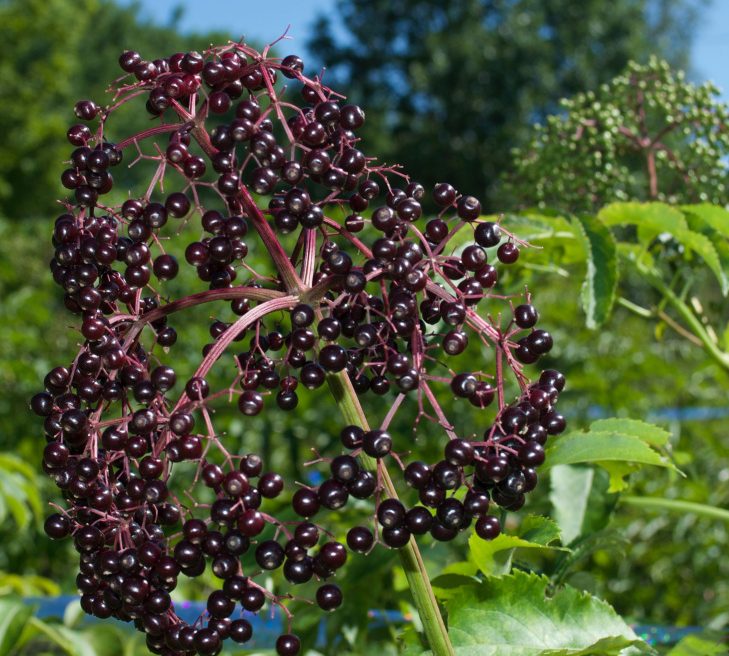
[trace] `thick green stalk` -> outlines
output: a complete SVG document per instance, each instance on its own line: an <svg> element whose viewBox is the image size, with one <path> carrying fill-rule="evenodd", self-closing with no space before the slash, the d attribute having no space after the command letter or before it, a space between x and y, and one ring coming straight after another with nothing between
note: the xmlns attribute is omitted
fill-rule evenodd
<svg viewBox="0 0 729 656"><path fill-rule="evenodd" d="M622 495L619 501L626 504L650 509L665 510L670 510L685 513L689 513L723 521L729 523L729 510L714 506L676 499L669 499L653 497L645 497L626 495Z"/></svg>
<svg viewBox="0 0 729 656"><path fill-rule="evenodd" d="M411 537L407 545L399 550L402 565L431 650L434 656L454 656L455 652L452 646L431 585L427 571L415 539ZM329 387L345 420L350 424L360 426L366 430L370 429L368 422L349 379L345 371L338 374L328 376ZM386 468L382 468L382 475L387 497L397 498L397 492ZM376 472L377 468L376 460L362 453L359 459L368 470Z"/></svg>

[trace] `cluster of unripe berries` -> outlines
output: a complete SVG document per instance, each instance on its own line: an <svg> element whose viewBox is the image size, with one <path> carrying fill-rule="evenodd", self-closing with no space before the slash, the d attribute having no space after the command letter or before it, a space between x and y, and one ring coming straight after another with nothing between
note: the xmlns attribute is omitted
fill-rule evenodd
<svg viewBox="0 0 729 656"><path fill-rule="evenodd" d="M189 52L150 62L133 52L123 52L119 63L126 73L109 107L81 100L74 110L82 122L67 131L74 150L61 182L74 193L54 226L52 274L65 293L65 306L79 317L83 344L72 364L51 369L30 407L43 418L47 440L42 465L59 487L68 505L48 518L45 531L54 539L72 536L80 561L77 583L85 612L134 622L154 654L218 654L226 638L243 644L252 638L252 625L240 611L258 612L266 605L280 607L290 620L287 594L273 594L255 581L259 574L281 568L283 578L294 586L317 580L316 603L327 612L343 603L340 588L331 581L351 552L368 553L378 542L399 549L423 533L445 542L472 525L480 538L493 539L501 530L493 506L517 511L536 484L546 439L563 431L566 422L554 409L565 378L548 369L531 385L522 369L552 349L551 335L535 327L539 316L529 296L521 304L491 291L498 283L498 266L515 263L522 243L493 221L481 221L481 202L442 182L429 194L395 167L380 165L363 154L355 131L365 122L364 112L304 73L301 58L272 59L238 43L199 53ZM357 400L368 393L388 398L391 411L378 429L347 425L339 435L346 452L324 458L330 474L319 486L289 485L254 454L230 455L213 423L213 407L233 399L243 416L253 416L274 405L289 412L298 406L300 392L336 381ZM402 477L415 501L409 507L387 491L388 461L399 462L412 445L387 429L406 397L431 406L439 430L447 435L442 459L430 465L415 459L403 465ZM198 304L228 302L233 321L213 320L196 374L181 382L166 351L178 341L170 316ZM157 167L144 193L117 204L100 201L114 186L110 171L132 147ZM207 613L191 626L179 619L170 596L180 576L198 577L209 567L221 586L208 595ZM344 546L313 520L320 513L344 508L350 498L375 500L372 523L351 527ZM111 145L106 139L107 123L117 109L141 94L156 121L151 128ZM459 438L430 388L436 387L489 413L475 433ZM487 345L497 361L496 374L453 370L469 346L472 354ZM165 249L165 227L171 221L177 231L191 223L198 231L179 260ZM187 262L203 284L170 301L163 283L176 278ZM226 363L232 380L224 389L211 389L208 374L232 346L248 339ZM289 494L297 521L285 522L267 512L266 501ZM280 656L299 654L300 639L287 632L275 644ZM264 272L251 267L247 238L273 265ZM175 465L189 473L187 500L169 478ZM511 405L506 399L505 372L513 372L521 394ZM486 301L503 304L498 321L484 319L478 307ZM296 106L279 78L300 91L303 104ZM437 211L435 218L423 219L429 202ZM471 237L457 250L452 238Z"/></svg>

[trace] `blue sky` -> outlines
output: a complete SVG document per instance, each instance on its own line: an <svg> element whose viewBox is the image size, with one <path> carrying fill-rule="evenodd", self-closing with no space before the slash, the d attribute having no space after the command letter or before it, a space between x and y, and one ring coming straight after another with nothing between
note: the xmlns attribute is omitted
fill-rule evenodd
<svg viewBox="0 0 729 656"><path fill-rule="evenodd" d="M318 13L332 8L336 0L139 0L145 15L159 23L165 23L175 7L181 5L185 10L181 23L182 30L204 30L217 28L231 31L240 30L241 34L252 40L269 41L280 35L290 23L290 35L294 37L291 50L301 53L307 53L304 45L310 33L314 18ZM704 13L696 36L693 57L696 80L710 79L722 89L724 101L729 102L729 0L713 0L712 4ZM130 0L119 0L124 4L129 4Z"/></svg>

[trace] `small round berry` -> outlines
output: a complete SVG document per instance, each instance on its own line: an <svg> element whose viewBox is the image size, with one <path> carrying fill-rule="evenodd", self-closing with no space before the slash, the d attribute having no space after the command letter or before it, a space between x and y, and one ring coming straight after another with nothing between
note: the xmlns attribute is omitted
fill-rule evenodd
<svg viewBox="0 0 729 656"><path fill-rule="evenodd" d="M476 534L481 538L485 540L494 540L501 532L501 527L499 519L497 517L490 515L482 515L477 521L475 526Z"/></svg>
<svg viewBox="0 0 729 656"><path fill-rule="evenodd" d="M384 528L382 532L382 538L384 543L391 548L396 549L404 547L410 539L411 535L410 531L404 526L396 526L398 527Z"/></svg>
<svg viewBox="0 0 729 656"><path fill-rule="evenodd" d="M423 535L430 531L432 525L433 519L431 512L422 506L417 506L407 511L405 519L405 525L410 532L415 535Z"/></svg>
<svg viewBox="0 0 729 656"><path fill-rule="evenodd" d="M497 251L497 256L500 261L505 264L511 264L517 261L519 257L519 248L513 242L506 242L501 245Z"/></svg>
<svg viewBox="0 0 729 656"><path fill-rule="evenodd" d="M450 386L454 395L461 398L468 398L476 392L478 381L473 374L467 373L456 374L451 381Z"/></svg>
<svg viewBox="0 0 729 656"><path fill-rule="evenodd" d="M374 537L371 531L365 527L358 526L350 529L347 534L347 544L350 549L355 552L362 553L367 553L374 543Z"/></svg>
<svg viewBox="0 0 729 656"><path fill-rule="evenodd" d="M343 596L340 588L333 584L326 584L319 587L316 593L316 597L317 603L322 610L328 611L332 611L341 606L343 600Z"/></svg>
<svg viewBox="0 0 729 656"><path fill-rule="evenodd" d="M282 565L285 557L285 553L283 548L279 543L274 540L265 540L258 545L255 552L255 559L258 565L265 570L272 570L276 569Z"/></svg>
<svg viewBox="0 0 729 656"><path fill-rule="evenodd" d="M48 536L53 539L61 539L68 536L71 531L71 521L64 515L54 513L45 520L44 529Z"/></svg>
<svg viewBox="0 0 729 656"><path fill-rule="evenodd" d="M473 196L463 196L458 200L457 209L458 216L465 221L470 222L475 220L481 215L481 204L479 200Z"/></svg>
<svg viewBox="0 0 729 656"><path fill-rule="evenodd" d="M261 495L266 498L276 498L283 491L284 485L283 478L277 473L273 472L269 472L260 477L258 485L258 489Z"/></svg>
<svg viewBox="0 0 729 656"><path fill-rule="evenodd" d="M297 73L302 74L305 66L302 58L297 55L287 55L281 62L281 71L284 76L291 79L295 78Z"/></svg>
<svg viewBox="0 0 729 656"><path fill-rule="evenodd" d="M241 618L233 621L230 626L230 638L235 642L240 644L246 642L251 639L253 632L252 626L249 621Z"/></svg>
<svg viewBox="0 0 729 656"><path fill-rule="evenodd" d="M340 433L340 439L342 443L346 448L353 449L357 448L362 445L362 440L365 434L364 430L358 426L350 425L343 428Z"/></svg>
<svg viewBox="0 0 729 656"><path fill-rule="evenodd" d="M370 430L363 436L362 447L366 454L374 458L382 458L389 454L392 448L392 438L388 432L381 430Z"/></svg>
<svg viewBox="0 0 729 656"><path fill-rule="evenodd" d="M402 503L396 499L384 499L379 505L377 512L377 517L380 524L386 528L391 528L401 526L405 520L406 510Z"/></svg>
<svg viewBox="0 0 729 656"><path fill-rule="evenodd" d="M439 183L435 186L433 194L434 200L439 207L446 207L453 204L456 198L457 192L449 183Z"/></svg>
<svg viewBox="0 0 729 656"><path fill-rule="evenodd" d="M534 327L533 326L537 323L539 316L535 307L530 304L524 304L517 306L514 310L514 320L518 327L525 329Z"/></svg>
<svg viewBox="0 0 729 656"><path fill-rule="evenodd" d="M295 512L302 517L308 518L314 516L318 511L320 507L319 499L316 492L307 488L300 488L294 495L292 501L292 507Z"/></svg>
<svg viewBox="0 0 729 656"><path fill-rule="evenodd" d="M238 406L240 411L247 416L254 416L259 414L263 408L264 401L263 400L263 396L258 392L251 390L245 390L238 400Z"/></svg>
<svg viewBox="0 0 729 656"><path fill-rule="evenodd" d="M496 246L501 241L501 232L497 223L490 222L478 223L474 233L474 237L477 243L481 246L488 248Z"/></svg>
<svg viewBox="0 0 729 656"><path fill-rule="evenodd" d="M319 363L327 372L335 372L342 371L345 367L347 363L347 352L343 347L337 344L328 344L322 348L319 354Z"/></svg>
<svg viewBox="0 0 729 656"><path fill-rule="evenodd" d="M414 489L422 489L427 485L431 477L431 469L426 463L419 461L414 461L408 464L404 472L404 477L407 484Z"/></svg>
<svg viewBox="0 0 729 656"><path fill-rule="evenodd" d="M542 464L545 459L545 454L544 447L538 442L527 441L518 448L518 458L523 464L529 467L536 467Z"/></svg>
<svg viewBox="0 0 729 656"><path fill-rule="evenodd" d="M275 644L277 654L280 656L296 656L300 653L301 645L300 639L295 634L283 634L278 637Z"/></svg>
<svg viewBox="0 0 729 656"><path fill-rule="evenodd" d="M473 462L475 451L470 442L462 439L451 439L446 445L444 449L444 456L447 461L453 465L460 466L464 466L469 465Z"/></svg>

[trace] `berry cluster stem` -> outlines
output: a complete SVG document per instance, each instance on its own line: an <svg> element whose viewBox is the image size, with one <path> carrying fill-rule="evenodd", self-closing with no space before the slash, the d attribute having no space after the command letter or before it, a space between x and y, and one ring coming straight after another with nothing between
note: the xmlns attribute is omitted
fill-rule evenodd
<svg viewBox="0 0 729 656"><path fill-rule="evenodd" d="M423 559L415 540L412 536L407 545L400 550L401 563L430 648L434 656L456 656L452 645L443 619L438 606ZM369 430L367 419L346 372L328 375L329 387L340 411L347 422L361 427L365 430ZM385 488L385 492L388 497L397 499L397 493L387 468L383 466L380 471ZM359 458L363 466L374 473L378 469L376 460L361 452Z"/></svg>

